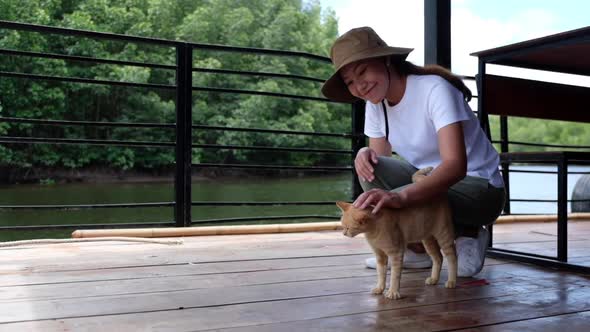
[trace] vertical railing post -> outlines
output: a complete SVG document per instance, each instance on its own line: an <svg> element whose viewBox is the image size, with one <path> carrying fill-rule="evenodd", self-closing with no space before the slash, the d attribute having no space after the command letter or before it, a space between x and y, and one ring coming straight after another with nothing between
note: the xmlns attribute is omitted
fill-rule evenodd
<svg viewBox="0 0 590 332"><path fill-rule="evenodd" d="M352 184L352 199L355 200L363 191L359 181L358 175L354 169L354 160L359 150L365 146L364 127L364 122L365 102L361 101L357 101L352 104L351 114L352 130L352 149L353 153L352 158L353 175Z"/></svg>
<svg viewBox="0 0 590 332"><path fill-rule="evenodd" d="M451 0L424 0L424 60L425 64L437 64L451 70Z"/></svg>
<svg viewBox="0 0 590 332"><path fill-rule="evenodd" d="M557 165L557 198L558 202L557 213L557 257L559 261L567 262L568 258L568 240L567 242L568 234L567 235L568 229L567 203L568 199L567 194L567 185L568 163L566 156L562 153Z"/></svg>
<svg viewBox="0 0 590 332"><path fill-rule="evenodd" d="M502 162L502 175L504 182L506 194L506 199L504 209L504 214L511 214L510 197L510 186L509 182L510 166L510 162ZM508 120L507 116L500 116L501 153L509 153L509 139Z"/></svg>
<svg viewBox="0 0 590 332"><path fill-rule="evenodd" d="M478 73L476 76L476 82L478 93L478 104L477 113L480 125L487 137L491 143L491 135L488 115L484 105L485 97L485 87L486 65L485 61L479 58L478 65ZM489 235L488 247L493 247L493 226L492 224L488 226Z"/></svg>
<svg viewBox="0 0 590 332"><path fill-rule="evenodd" d="M484 105L485 95L485 89L486 81L485 83L486 69L486 65L485 61L480 58L478 64L478 73L476 76L476 81L478 92L478 107L477 109L478 113L478 117L481 127L484 131L488 139L491 141L491 136L489 124L489 120L487 112Z"/></svg>
<svg viewBox="0 0 590 332"><path fill-rule="evenodd" d="M192 46L182 43L177 45L176 50L176 59L177 63L176 72L176 157L175 180L175 221L176 227L185 227L190 225L191 221L191 174L192 152Z"/></svg>

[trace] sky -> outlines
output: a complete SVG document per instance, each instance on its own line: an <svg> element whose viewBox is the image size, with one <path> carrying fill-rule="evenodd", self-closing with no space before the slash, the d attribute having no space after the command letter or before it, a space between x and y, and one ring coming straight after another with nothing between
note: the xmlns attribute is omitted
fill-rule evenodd
<svg viewBox="0 0 590 332"><path fill-rule="evenodd" d="M583 27L590 26L590 1L581 0L451 0L451 27L452 71L457 74L474 76L477 71L477 58L469 55L471 53ZM424 0L319 0L323 9L328 7L335 11L339 24L339 35L358 26L371 26L389 45L415 48L407 60L420 65L424 63ZM498 66L488 66L487 71L492 73L579 85L590 86L590 78L564 74L554 75L531 70L519 70Z"/></svg>

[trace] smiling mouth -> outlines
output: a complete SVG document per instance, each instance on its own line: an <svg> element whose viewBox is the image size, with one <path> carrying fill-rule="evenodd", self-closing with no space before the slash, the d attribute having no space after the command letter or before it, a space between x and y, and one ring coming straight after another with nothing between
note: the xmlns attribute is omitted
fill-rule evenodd
<svg viewBox="0 0 590 332"><path fill-rule="evenodd" d="M367 99L364 97L366 97L371 93L374 88L375 88L376 84L373 85L364 93L362 97L364 98L362 99Z"/></svg>

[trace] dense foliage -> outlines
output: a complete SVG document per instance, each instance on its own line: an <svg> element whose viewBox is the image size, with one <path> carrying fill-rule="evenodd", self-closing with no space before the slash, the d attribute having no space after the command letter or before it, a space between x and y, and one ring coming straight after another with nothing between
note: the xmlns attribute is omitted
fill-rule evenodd
<svg viewBox="0 0 590 332"><path fill-rule="evenodd" d="M299 51L325 55L337 34L337 22L333 12L322 10L317 0L24 0L20 1L0 1L0 19L53 26L202 43ZM37 119L118 122L175 123L175 97L172 91L1 77L0 82L0 116ZM193 123L217 126L342 133L350 131L350 107L346 105L253 95L195 92L193 96ZM170 167L174 161L174 149L112 146L31 144L2 144L0 148L0 166L21 167L51 167L75 169L98 166L120 169L156 169ZM162 64L175 64L174 48L0 29L0 48ZM142 83L175 84L175 74L169 70L17 56L1 55L0 70L4 71ZM312 59L195 50L193 66L202 68L284 73L322 78L329 76L330 64ZM64 138L80 138L170 142L174 141L174 131L166 129L140 129L75 126L51 126L0 122L0 135ZM325 153L271 152L242 149L194 149L193 162L213 162L297 165L344 165L350 162L345 155ZM195 130L193 141L198 144L217 144L251 146L300 147L332 149L349 149L350 140L296 135L282 135L216 130ZM319 96L319 83L301 80L194 72L193 86L254 90L313 96ZM590 126L583 124L512 119L510 123L510 139L514 141L586 145L590 142ZM511 151L538 150L538 147L511 145ZM492 127L497 134L497 119L492 119Z"/></svg>
<svg viewBox="0 0 590 332"><path fill-rule="evenodd" d="M281 0L26 0L0 2L0 19L14 21L95 31L213 44L298 51L324 55L337 35L337 23L332 11L322 11L318 1ZM10 78L2 77L0 81L0 115L5 117L86 121L175 123L175 97L173 91ZM237 94L194 92L193 97L193 123L217 126L344 133L350 130L350 106L286 98ZM112 146L29 144L5 144L0 147L0 164L24 167L30 166L77 168L92 166L105 166L119 169L168 167L174 162L174 149ZM175 48L140 44L43 34L23 31L0 30L0 48L162 64L175 64ZM175 84L175 73L170 70L4 55L0 59L0 70L36 74L143 83ZM328 63L307 58L206 51L195 49L193 67L302 75L319 78L326 78L331 70ZM174 131L167 129L119 128L0 123L0 135L65 138L114 139L144 141L174 142ZM281 134L266 134L217 130L194 130L193 142L207 144L345 149L350 148L350 140ZM307 165L319 164L330 165L347 163L345 155L299 152L262 152L246 149L228 150L194 149L193 162L241 162ZM253 90L312 96L319 96L320 83L301 80L195 72L193 76L193 86Z"/></svg>

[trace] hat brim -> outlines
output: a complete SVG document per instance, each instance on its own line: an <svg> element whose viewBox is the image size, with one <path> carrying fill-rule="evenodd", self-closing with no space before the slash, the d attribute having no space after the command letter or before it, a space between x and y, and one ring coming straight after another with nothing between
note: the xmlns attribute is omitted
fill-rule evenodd
<svg viewBox="0 0 590 332"><path fill-rule="evenodd" d="M371 49L352 55L336 68L334 73L326 80L322 86L321 91L324 96L332 101L350 103L351 103L359 99L353 96L349 91L345 83L342 79L339 73L340 69L349 64L361 60L393 55L401 56L404 60L413 49L409 48L391 47L387 46L385 47L380 47L377 49Z"/></svg>

